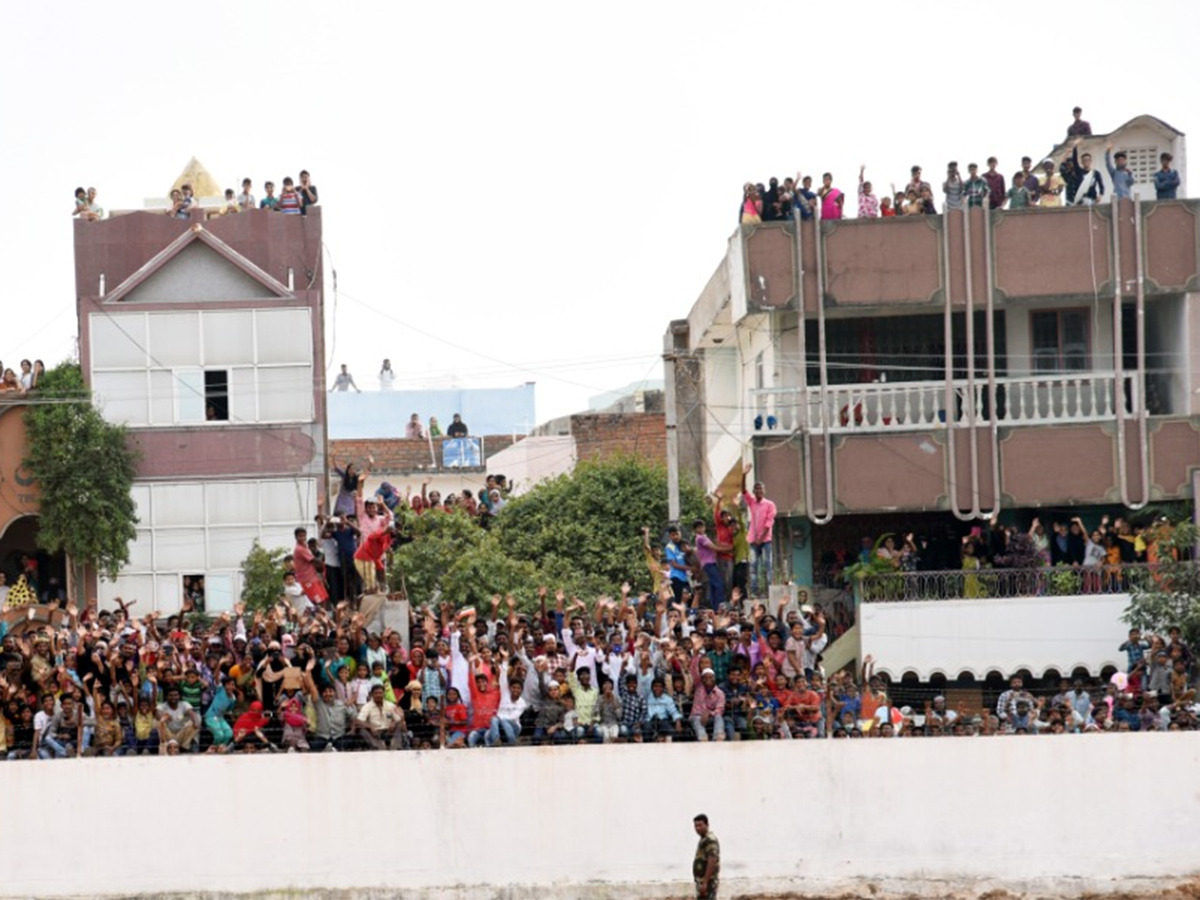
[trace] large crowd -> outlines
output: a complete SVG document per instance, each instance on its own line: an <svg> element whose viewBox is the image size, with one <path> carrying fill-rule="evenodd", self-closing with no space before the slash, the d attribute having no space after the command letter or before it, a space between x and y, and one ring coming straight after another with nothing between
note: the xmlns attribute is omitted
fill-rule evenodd
<svg viewBox="0 0 1200 900"><path fill-rule="evenodd" d="M941 188L943 211L983 206L992 209L1019 209L1093 205L1104 200L1105 184L1089 153L1079 153L1079 144L1092 133L1090 124L1082 119L1082 108L1076 107L1067 134L1069 142L1058 158L1045 157L1035 169L1033 157L1025 156L1008 182L995 157L989 157L983 172L975 161L968 164L965 179L957 161L950 161ZM739 214L741 224L788 220L798 214L802 220L844 218L846 193L835 185L833 173L824 172L819 188L813 191L813 176L799 173L793 178L770 178L768 183L745 182ZM879 218L937 214L933 186L922 178L922 166L913 165L910 180L898 191L893 183L890 194L878 195L871 181L865 178L866 166L860 166L857 187L857 218ZM1136 178L1128 167L1128 153L1110 144L1105 149L1105 163L1115 199L1130 199ZM1172 153L1160 153L1160 168L1153 177L1157 200L1176 199L1181 183L1180 173L1174 169Z"/></svg>
<svg viewBox="0 0 1200 900"><path fill-rule="evenodd" d="M363 499L362 478L347 464L334 516L318 518L319 539L298 528L275 604L251 612L241 605L212 619L194 614L196 592L190 590L179 615L135 614L136 601L119 601L112 612L68 602L61 593L43 597L58 613L39 620L10 615L36 596L26 583L21 597L9 590L0 627L0 757L37 759L144 754L289 752L492 747L531 744L962 736L1195 730L1197 713L1192 653L1174 628L1164 637L1132 631L1123 645L1128 669L1102 681L1073 680L1029 692L1018 674L995 701L973 706L890 682L867 656L860 669L825 673L822 656L832 638L829 612L816 603L767 600L774 507L758 483L730 504L714 500L714 535L698 520L687 543L673 527L661 553L644 534L645 558L655 589L638 594L628 585L590 602L533 585L525 598L492 596L489 609L456 608L438 601L410 605L406 628L385 625L387 553L405 537L384 498ZM416 511L425 516L463 512L429 495ZM1070 553L1076 542L1056 528L1049 553Z"/></svg>

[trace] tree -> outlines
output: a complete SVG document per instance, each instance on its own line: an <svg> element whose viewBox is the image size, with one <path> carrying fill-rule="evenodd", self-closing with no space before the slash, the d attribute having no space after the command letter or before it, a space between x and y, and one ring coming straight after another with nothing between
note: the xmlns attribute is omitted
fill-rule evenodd
<svg viewBox="0 0 1200 900"><path fill-rule="evenodd" d="M1200 573L1193 558L1193 551L1200 539L1200 529L1190 521L1185 520L1174 525L1164 522L1153 525L1144 536L1149 549L1156 560L1145 573L1139 573L1131 587L1131 601L1123 617L1128 624L1148 632L1163 634L1172 626L1179 626L1185 640L1194 646L1200 638Z"/></svg>
<svg viewBox="0 0 1200 900"><path fill-rule="evenodd" d="M602 460L580 462L573 471L538 485L526 494L509 501L496 519L492 530L501 548L510 558L535 564L549 584L560 586L584 596L615 592L626 579L637 589L649 590L652 582L642 555L642 528L649 525L655 532L665 529L668 517L666 468L633 456L620 456ZM681 510L685 526L698 517L710 521L711 512L700 487L690 481L681 485Z"/></svg>
<svg viewBox="0 0 1200 900"><path fill-rule="evenodd" d="M242 583L241 598L249 611L266 610L276 603L283 590L284 557L288 551L282 548L267 550L255 538L251 549L241 565Z"/></svg>
<svg viewBox="0 0 1200 900"><path fill-rule="evenodd" d="M507 556L492 535L463 513L434 511L419 516L405 515L397 527L413 540L402 545L392 554L389 566L389 583L395 587L403 581L411 602L418 604L427 602L439 591L444 599L458 606L484 604L494 594L522 593L528 602L538 581L536 566Z"/></svg>
<svg viewBox="0 0 1200 900"><path fill-rule="evenodd" d="M64 362L39 378L37 395L25 415L28 454L24 462L38 483L40 495L39 547L51 553L64 552L72 569L76 593L82 583L84 565L92 565L107 578L114 579L129 559L129 544L136 539L137 514L131 491L138 456L128 447L126 428L108 423L90 402L79 365Z"/></svg>

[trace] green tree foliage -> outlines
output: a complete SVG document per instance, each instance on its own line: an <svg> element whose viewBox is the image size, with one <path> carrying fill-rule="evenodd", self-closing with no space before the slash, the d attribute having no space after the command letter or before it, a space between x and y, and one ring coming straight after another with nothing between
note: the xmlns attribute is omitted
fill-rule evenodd
<svg viewBox="0 0 1200 900"><path fill-rule="evenodd" d="M411 601L416 604L427 603L437 590L444 599L457 605L482 605L494 594L520 593L527 598L537 581L536 567L532 564L515 560L504 553L493 536L464 514L435 512L419 516L407 515L397 526L414 540L401 545L392 555L389 579L390 587L397 588L402 581Z"/></svg>
<svg viewBox="0 0 1200 900"><path fill-rule="evenodd" d="M276 603L283 589L283 559L288 551L282 548L267 550L255 539L251 549L241 566L243 584L241 598L249 611L266 610Z"/></svg>
<svg viewBox="0 0 1200 900"><path fill-rule="evenodd" d="M1147 543L1155 543L1158 561L1148 574L1139 578L1131 587L1131 601L1123 617L1127 623L1144 631L1165 634L1169 626L1179 626L1186 641L1194 647L1200 639L1200 573L1193 558L1193 551L1200 539L1200 530L1192 522L1185 520L1173 526L1164 523L1153 526L1146 535Z"/></svg>
<svg viewBox="0 0 1200 900"><path fill-rule="evenodd" d="M652 583L641 552L642 526L649 526L655 536L665 530L668 516L666 468L632 456L621 456L604 460L580 462L571 474L559 476L508 502L492 529L499 546L510 558L535 565L548 586L562 586L582 597L615 592L626 579L638 590L649 590ZM711 511L699 486L687 482L681 486L681 510L685 527L698 517L711 521Z"/></svg>
<svg viewBox="0 0 1200 900"><path fill-rule="evenodd" d="M79 365L64 363L46 372L39 380L36 401L25 412L28 454L24 462L38 483L40 498L39 545L50 553L64 552L70 558L78 586L84 564L95 566L105 577L114 578L129 559L129 544L136 539L137 518L131 491L138 457L128 448L126 428L109 424L89 402Z"/></svg>

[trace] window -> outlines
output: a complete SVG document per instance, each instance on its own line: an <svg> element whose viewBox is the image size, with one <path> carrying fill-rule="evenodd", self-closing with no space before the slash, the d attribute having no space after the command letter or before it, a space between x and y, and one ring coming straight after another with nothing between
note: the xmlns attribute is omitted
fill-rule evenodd
<svg viewBox="0 0 1200 900"><path fill-rule="evenodd" d="M1090 368L1088 310L1038 310L1030 313L1030 325L1032 345L1032 367L1035 372L1064 372L1085 371Z"/></svg>
<svg viewBox="0 0 1200 900"><path fill-rule="evenodd" d="M1127 164L1137 183L1152 183L1154 174L1160 167L1158 147L1133 147L1124 148L1127 154Z"/></svg>
<svg viewBox="0 0 1200 900"><path fill-rule="evenodd" d="M175 369L176 421L183 423L197 423L207 421L229 421L229 369Z"/></svg>

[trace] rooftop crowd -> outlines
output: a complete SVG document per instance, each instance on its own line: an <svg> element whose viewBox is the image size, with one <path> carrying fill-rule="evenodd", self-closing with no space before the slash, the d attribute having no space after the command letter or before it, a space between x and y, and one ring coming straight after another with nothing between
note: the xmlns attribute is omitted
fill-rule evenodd
<svg viewBox="0 0 1200 900"><path fill-rule="evenodd" d="M1016 735L1196 729L1193 655L1174 628L1164 638L1132 631L1123 645L1128 669L1102 682L1079 678L1030 692L1018 673L993 703L948 705L945 696L892 683L867 656L861 668L826 674L821 661L831 639L830 616L818 603L766 602L774 508L758 483L729 506L714 498L714 536L697 520L689 544L671 527L661 554L644 532L645 560L656 588L640 595L627 584L590 602L531 584L524 598L493 596L483 611L434 601L410 606L407 643L401 631L379 624L387 590L385 563L390 547L404 538L386 501L362 498L361 482L353 487L354 582L334 572L325 551L341 551L342 515L318 519L320 537L309 541L306 527L298 528L276 603L251 613L241 604L213 619L195 616L190 593L180 615L134 614L135 600L106 611L57 599L61 621L28 622L10 613L33 599L9 594L0 628L0 757L31 759L140 754L294 752L492 747L535 744ZM461 514L429 497L421 515Z"/></svg>
<svg viewBox="0 0 1200 900"><path fill-rule="evenodd" d="M1022 157L1021 167L1007 181L995 157L988 157L983 172L975 161L968 164L965 179L957 161L949 161L941 187L942 211L985 206L990 209L1059 208L1065 206L1093 205L1103 200L1106 186L1089 153L1079 153L1079 144L1092 133L1090 124L1082 119L1082 109L1076 106L1068 132L1068 146L1055 157L1044 158L1035 169L1033 157ZM801 219L843 219L847 194L835 185L832 172L822 174L820 187L813 191L813 176L798 173L795 178L771 178L767 184L746 182L738 219L743 224L788 220L798 213ZM866 165L859 168L857 188L857 218L878 218L938 214L933 186L923 179L923 167L912 165L910 179L900 191L892 184L890 194L879 196L865 175ZM1135 179L1128 167L1128 154L1110 143L1105 150L1105 165L1115 198L1130 198ZM1153 175L1157 200L1175 199L1181 183L1179 172L1173 168L1173 154L1162 152L1159 160L1161 168Z"/></svg>
<svg viewBox="0 0 1200 900"><path fill-rule="evenodd" d="M426 426L419 413L414 412L405 426L404 438L408 440L423 440L441 438L464 438L469 436L469 430L460 413L454 413L451 422L444 431L435 416L430 417ZM330 393L338 392L345 393L352 389L357 393L361 392L346 364L342 364L329 390ZM384 359L378 377L380 390L386 392L394 390L396 379L396 374L389 359Z"/></svg>
<svg viewBox="0 0 1200 900"><path fill-rule="evenodd" d="M10 399L26 395L36 390L40 378L45 374L45 367L42 360L36 360L22 359L19 365L19 373L10 367L6 368L0 361L0 399Z"/></svg>
<svg viewBox="0 0 1200 900"><path fill-rule="evenodd" d="M307 170L302 170L297 179L287 176L283 178L277 195L275 181L264 181L261 201L254 196L252 178L244 178L241 183L241 194L230 188L224 190L224 203L206 211L206 217L211 218L258 209L305 216L309 207L319 204L319 193ZM166 215L181 219L190 219L194 209L200 209L200 199L195 194L192 184L184 183L170 192L170 204L165 211ZM97 190L93 187L85 188L75 188L75 201L72 216L89 222L104 219L104 209L96 202Z"/></svg>

